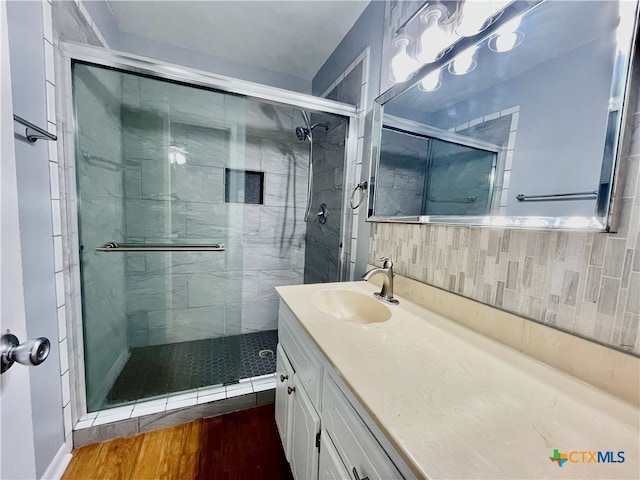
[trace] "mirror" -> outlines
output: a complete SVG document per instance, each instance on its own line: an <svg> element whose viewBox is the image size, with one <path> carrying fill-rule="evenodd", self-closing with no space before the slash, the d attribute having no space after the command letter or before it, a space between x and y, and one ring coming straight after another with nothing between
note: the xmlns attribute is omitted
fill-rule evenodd
<svg viewBox="0 0 640 480"><path fill-rule="evenodd" d="M423 66L408 80L391 88L375 101L369 215L369 221L383 221L606 230L612 228L610 208L626 104L631 52L636 28L637 3L628 1L544 1L538 2L513 2L487 22L490 26L473 37L461 37L434 62ZM442 28L452 28L460 14L460 2L432 3L438 10Z"/></svg>

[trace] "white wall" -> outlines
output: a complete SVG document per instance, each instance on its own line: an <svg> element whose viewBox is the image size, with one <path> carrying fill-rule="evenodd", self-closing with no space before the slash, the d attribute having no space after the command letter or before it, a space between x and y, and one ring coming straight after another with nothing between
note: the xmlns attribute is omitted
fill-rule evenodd
<svg viewBox="0 0 640 480"><path fill-rule="evenodd" d="M51 200L49 143L42 141L32 144L19 134L15 141L18 196L27 333L28 338L43 336L50 338L52 348L48 360L30 372L36 476L41 477L65 441L63 406L65 402L61 385L61 360L66 361L66 344L59 343L57 306L64 303L64 286L62 280L62 260L59 214ZM55 131L55 124L48 125L48 121L55 121L55 109L51 83L46 80L53 78L45 73L45 47L50 51L51 41L51 5L47 2L17 2L9 1L7 5L9 44L14 113L38 125ZM24 131L16 125L17 133Z"/></svg>
<svg viewBox="0 0 640 480"><path fill-rule="evenodd" d="M80 3L88 10L96 24L105 36L110 48L117 50L158 60L236 78L303 93L311 93L311 82L307 80L294 76L203 54L195 51L120 31L109 9L103 1L88 1L84 0Z"/></svg>

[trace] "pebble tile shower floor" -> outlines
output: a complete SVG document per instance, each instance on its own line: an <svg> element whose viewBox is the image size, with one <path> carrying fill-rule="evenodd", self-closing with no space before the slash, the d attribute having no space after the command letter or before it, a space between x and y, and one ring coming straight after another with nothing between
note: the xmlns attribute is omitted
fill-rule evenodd
<svg viewBox="0 0 640 480"><path fill-rule="evenodd" d="M210 385L236 383L238 379L261 376L275 372L276 364L277 330L273 330L233 336L137 348L132 348L130 357L107 397L108 406Z"/></svg>

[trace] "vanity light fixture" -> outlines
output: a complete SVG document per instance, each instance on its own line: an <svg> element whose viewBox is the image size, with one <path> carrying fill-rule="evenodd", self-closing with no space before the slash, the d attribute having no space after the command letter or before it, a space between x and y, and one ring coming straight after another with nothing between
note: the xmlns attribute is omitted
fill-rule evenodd
<svg viewBox="0 0 640 480"><path fill-rule="evenodd" d="M395 43L398 51L391 61L391 67L394 79L398 82L402 82L408 80L413 73L420 68L421 64L407 53L407 48L410 43L410 38L405 34L398 36Z"/></svg>
<svg viewBox="0 0 640 480"><path fill-rule="evenodd" d="M466 0L462 7L460 14L460 19L455 31L459 36L467 37L475 35L486 29L490 24L489 20L506 7L512 0Z"/></svg>
<svg viewBox="0 0 640 480"><path fill-rule="evenodd" d="M421 91L430 92L437 90L441 85L441 70L438 70L426 75L421 81L418 87Z"/></svg>
<svg viewBox="0 0 640 480"><path fill-rule="evenodd" d="M457 36L447 31L446 27L441 22L442 18L446 19L447 13L446 8L438 4L426 10L421 16L421 22L427 25L421 36L419 43L420 47L420 51L417 56L417 60L424 64L432 63L440 57L443 51L457 40Z"/></svg>
<svg viewBox="0 0 640 480"><path fill-rule="evenodd" d="M518 30L521 22L521 17L518 16L504 24L488 42L488 48L495 52L506 52L511 50L520 44L525 36Z"/></svg>
<svg viewBox="0 0 640 480"><path fill-rule="evenodd" d="M454 75L464 75L470 72L476 68L477 64L475 58L476 48L477 47L473 46L465 50L455 57L453 61L450 63L448 68L450 73Z"/></svg>

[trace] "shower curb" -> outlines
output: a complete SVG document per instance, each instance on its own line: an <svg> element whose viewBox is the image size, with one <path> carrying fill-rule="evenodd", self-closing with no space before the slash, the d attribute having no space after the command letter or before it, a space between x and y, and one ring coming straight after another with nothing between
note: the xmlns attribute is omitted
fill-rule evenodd
<svg viewBox="0 0 640 480"><path fill-rule="evenodd" d="M73 447L77 448L119 438L123 438L139 434L153 431L205 418L213 417L265 404L274 403L275 399L275 388L216 401L208 403L137 417L73 431Z"/></svg>

